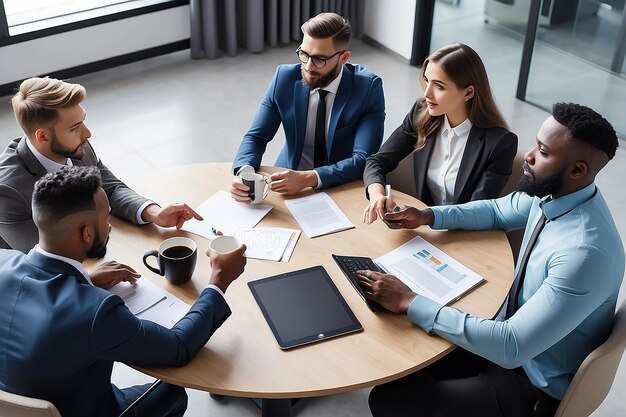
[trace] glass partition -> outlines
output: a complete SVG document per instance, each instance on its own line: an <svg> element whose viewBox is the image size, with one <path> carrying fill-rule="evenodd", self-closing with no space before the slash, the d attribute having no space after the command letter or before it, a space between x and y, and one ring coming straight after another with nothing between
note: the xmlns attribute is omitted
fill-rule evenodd
<svg viewBox="0 0 626 417"><path fill-rule="evenodd" d="M526 96L526 101L548 110L554 101L569 101L587 105L600 113L612 123L621 138L626 137L626 120L623 116L626 112L626 79L624 69L624 54L626 42L625 29L624 0L580 0L567 2L569 7L566 13L562 12L559 18L542 22L541 15L532 56ZM558 8L559 2L543 0L542 13L551 6L553 15Z"/></svg>
<svg viewBox="0 0 626 417"><path fill-rule="evenodd" d="M569 101L587 105L598 111L613 124L621 138L626 138L626 71L624 60L626 49L626 17L624 11L625 0L543 0L539 6L537 29L531 57L525 97L525 101L549 111L553 103L559 101ZM457 41L470 45L481 55L488 70L492 86L496 93L515 95L522 66L522 55L532 0L436 0L431 40L431 51L445 44Z"/></svg>

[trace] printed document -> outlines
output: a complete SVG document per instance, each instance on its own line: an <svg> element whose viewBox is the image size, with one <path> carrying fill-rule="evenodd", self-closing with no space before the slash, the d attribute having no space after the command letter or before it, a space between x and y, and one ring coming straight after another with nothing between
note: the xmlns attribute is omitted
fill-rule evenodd
<svg viewBox="0 0 626 417"><path fill-rule="evenodd" d="M192 219L185 222L181 229L193 233L211 240L215 237L214 231L221 231L224 235L233 236L238 229L254 227L272 208L272 205L262 204L249 205L237 202L225 191L218 191L198 207L196 210L204 219L203 221Z"/></svg>
<svg viewBox="0 0 626 417"><path fill-rule="evenodd" d="M165 327L170 328L188 312L190 306L152 282L146 278L139 278L134 285L127 282L122 282L109 289L109 291L120 296L124 301L129 310L139 318L155 322Z"/></svg>
<svg viewBox="0 0 626 417"><path fill-rule="evenodd" d="M396 276L409 287L412 291L429 298L441 304L446 305L458 299L467 292L483 282L484 278L469 269L432 245L421 237L417 236L396 249L374 260L375 263L388 273Z"/></svg>
<svg viewBox="0 0 626 417"><path fill-rule="evenodd" d="M246 244L247 248L245 255L248 258L277 261L288 261L292 253L301 231L300 230L272 227L258 227L254 228L242 228L234 235L240 242Z"/></svg>
<svg viewBox="0 0 626 417"><path fill-rule="evenodd" d="M354 226L327 193L321 192L309 196L285 201L286 205L306 235L310 238L354 228Z"/></svg>

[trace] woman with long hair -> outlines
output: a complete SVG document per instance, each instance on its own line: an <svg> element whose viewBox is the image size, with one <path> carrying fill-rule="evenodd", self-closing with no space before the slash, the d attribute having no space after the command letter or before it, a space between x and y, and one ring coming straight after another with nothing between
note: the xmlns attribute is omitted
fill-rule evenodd
<svg viewBox="0 0 626 417"><path fill-rule="evenodd" d="M478 54L467 45L456 43L441 48L430 55L423 63L420 82L424 90L424 96L417 100L401 124L382 146L378 152L367 159L364 175L366 195L371 202L364 212L364 222L369 224L395 207L395 201L385 196L386 174L396 168L401 160L413 152L416 190L415 196L427 205L457 204L479 199L498 198L510 175L517 148L517 136L509 131L506 123L497 107L491 91L486 70Z"/></svg>

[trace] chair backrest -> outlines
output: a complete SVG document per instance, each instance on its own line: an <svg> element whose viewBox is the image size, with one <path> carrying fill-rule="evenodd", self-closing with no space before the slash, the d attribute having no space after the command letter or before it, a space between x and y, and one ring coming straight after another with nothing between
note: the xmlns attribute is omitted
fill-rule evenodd
<svg viewBox="0 0 626 417"><path fill-rule="evenodd" d="M501 194L501 197L507 195L514 191L516 187L523 175L522 167L524 160L524 153L518 150L513 162L512 168L512 172ZM516 230L513 230L506 233L512 252L515 264L517 261L524 233L524 228Z"/></svg>
<svg viewBox="0 0 626 417"><path fill-rule="evenodd" d="M522 167L525 159L524 158L525 153L518 150L513 162L512 167L512 172L500 195L501 196L507 195L514 191L515 191L517 185L523 175Z"/></svg>
<svg viewBox="0 0 626 417"><path fill-rule="evenodd" d="M7 392L0 390L0 417L61 417L61 415L53 404L47 401L39 399L31 398Z"/></svg>
<svg viewBox="0 0 626 417"><path fill-rule="evenodd" d="M607 340L600 346L589 354L576 373L554 417L587 417L603 402L612 385L621 359L626 346L626 300L621 305L615 316L611 332Z"/></svg>

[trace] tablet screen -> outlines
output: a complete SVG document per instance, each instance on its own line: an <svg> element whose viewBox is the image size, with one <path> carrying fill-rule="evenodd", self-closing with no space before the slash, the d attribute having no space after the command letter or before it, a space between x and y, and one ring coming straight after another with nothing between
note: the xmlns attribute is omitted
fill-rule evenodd
<svg viewBox="0 0 626 417"><path fill-rule="evenodd" d="M248 284L268 323L280 347L284 349L304 344L323 340L362 329L361 325L356 318L323 267L318 266L250 282Z"/></svg>

